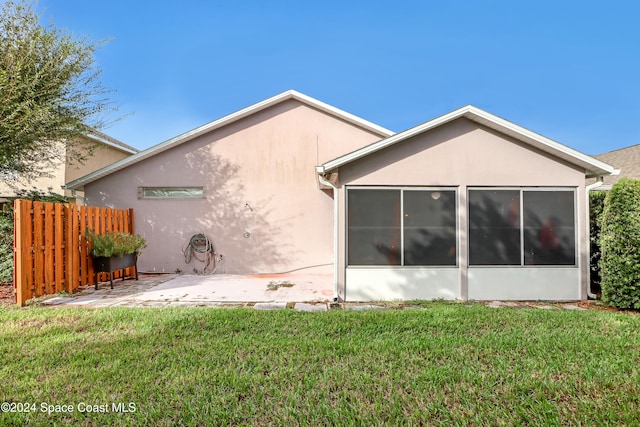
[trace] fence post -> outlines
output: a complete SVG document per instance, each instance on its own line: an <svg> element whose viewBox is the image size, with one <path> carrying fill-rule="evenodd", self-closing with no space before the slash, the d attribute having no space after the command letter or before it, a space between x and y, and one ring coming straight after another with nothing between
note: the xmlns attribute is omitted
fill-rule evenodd
<svg viewBox="0 0 640 427"><path fill-rule="evenodd" d="M77 282L79 265L78 264L79 249L77 212L77 208L75 205L67 204L64 209L66 219L65 230L66 268L66 290L70 295L77 287Z"/></svg>
<svg viewBox="0 0 640 427"><path fill-rule="evenodd" d="M134 229L134 210L133 208L129 208L128 229L127 231L131 234L135 234Z"/></svg>
<svg viewBox="0 0 640 427"><path fill-rule="evenodd" d="M21 307L25 305L26 301L34 296L33 281L33 260L31 252L32 241L31 226L31 212L32 202L24 200L14 200L14 286L16 298L16 304Z"/></svg>

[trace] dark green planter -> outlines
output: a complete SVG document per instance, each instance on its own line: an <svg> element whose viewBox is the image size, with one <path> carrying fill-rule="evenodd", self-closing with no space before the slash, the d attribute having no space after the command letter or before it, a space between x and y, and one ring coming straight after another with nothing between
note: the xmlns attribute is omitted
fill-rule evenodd
<svg viewBox="0 0 640 427"><path fill-rule="evenodd" d="M102 272L109 273L109 278L112 290L113 288L113 273L116 271L122 270L122 279L125 280L124 268L133 267L135 274L135 279L138 280L137 267L137 254L133 254L126 254L122 256L100 257L93 257L93 261L95 277L95 289L98 290L98 284L97 275Z"/></svg>

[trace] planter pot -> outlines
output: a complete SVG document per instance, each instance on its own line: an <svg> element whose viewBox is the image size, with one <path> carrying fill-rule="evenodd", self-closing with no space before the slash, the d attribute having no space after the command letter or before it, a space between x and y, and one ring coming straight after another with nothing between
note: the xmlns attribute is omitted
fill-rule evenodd
<svg viewBox="0 0 640 427"><path fill-rule="evenodd" d="M116 271L122 270L122 279L125 279L124 269L132 267L135 274L135 279L138 280L137 269L137 254L126 254L122 256L100 257L93 257L93 262L95 277L95 289L98 289L98 284L97 275L102 272L109 273L109 277L112 290L113 288L113 273Z"/></svg>

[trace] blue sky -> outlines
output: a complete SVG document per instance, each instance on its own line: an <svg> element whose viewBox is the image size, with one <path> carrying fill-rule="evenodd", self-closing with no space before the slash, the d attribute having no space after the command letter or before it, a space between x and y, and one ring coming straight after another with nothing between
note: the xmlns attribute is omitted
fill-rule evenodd
<svg viewBox="0 0 640 427"><path fill-rule="evenodd" d="M38 5L43 21L95 40L113 38L96 54L104 85L117 91L113 96L126 117L104 131L141 150L291 88L395 131L401 131L469 103L590 155L640 143L640 2L630 1L471 1L259 1L133 1L39 0Z"/></svg>

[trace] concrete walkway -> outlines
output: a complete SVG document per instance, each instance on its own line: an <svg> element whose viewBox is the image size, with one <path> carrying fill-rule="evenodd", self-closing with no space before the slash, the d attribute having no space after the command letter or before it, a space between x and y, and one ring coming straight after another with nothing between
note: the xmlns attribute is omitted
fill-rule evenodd
<svg viewBox="0 0 640 427"><path fill-rule="evenodd" d="M100 283L98 291L92 286L83 289L71 296L55 296L39 301L41 305L50 306L112 307L160 307L183 306L237 307L251 307L258 310L276 310L290 308L300 311L327 311L333 304L332 275L290 274L264 275L232 275L220 274L208 276L167 274L139 274L139 280L115 280L113 290L108 282ZM485 301L484 304L492 308L521 308L587 310L590 304L580 303L553 303L497 301ZM340 308L352 310L378 310L391 308L399 304L371 303L350 303L339 303Z"/></svg>

